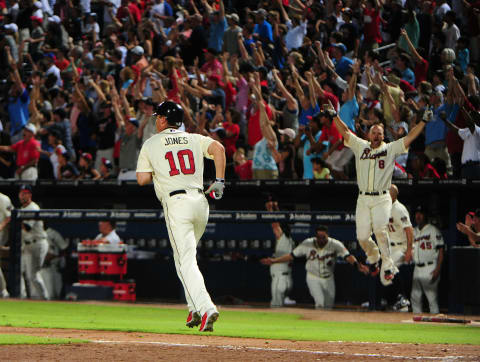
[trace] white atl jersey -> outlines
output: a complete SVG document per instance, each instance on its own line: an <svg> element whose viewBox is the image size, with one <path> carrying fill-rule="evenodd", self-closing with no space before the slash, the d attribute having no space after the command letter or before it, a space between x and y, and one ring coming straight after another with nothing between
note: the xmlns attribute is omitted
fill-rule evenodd
<svg viewBox="0 0 480 362"><path fill-rule="evenodd" d="M11 217L11 212L13 208L10 198L2 193L0 193L0 223L1 223L7 218ZM7 239L8 231L9 227L7 225L0 233L0 246L5 244L8 240Z"/></svg>
<svg viewBox="0 0 480 362"><path fill-rule="evenodd" d="M397 245L401 243L406 245L407 241L406 234L404 228L412 226L407 208L397 200L392 203L392 207L391 216L389 220L388 230L389 230L390 241L397 244Z"/></svg>
<svg viewBox="0 0 480 362"><path fill-rule="evenodd" d="M362 139L350 132L348 142L345 139L345 145L351 149L355 155L357 175L357 181L360 192L379 192L389 190L394 169L395 158L400 154L406 153L409 150L405 148L404 141L404 137L398 140L390 143L382 143L377 149L371 149L370 142Z"/></svg>
<svg viewBox="0 0 480 362"><path fill-rule="evenodd" d="M31 230L27 231L23 227L21 233L22 238L22 242L31 242L41 240L47 238L47 234L44 229L43 220L24 220L23 223L29 225ZM40 207L34 202L32 201L25 207L20 208L23 210L40 210Z"/></svg>
<svg viewBox="0 0 480 362"><path fill-rule="evenodd" d="M152 172L154 187L157 197L161 200L173 191L198 188L197 189L203 190L204 157L213 158L207 151L213 139L198 134L188 133L167 127L167 129L149 138L143 145L139 155L137 167L137 172Z"/></svg>
<svg viewBox="0 0 480 362"><path fill-rule="evenodd" d="M279 257L291 253L294 245L294 242L292 238L285 235L285 233L282 233L281 237L276 241L275 250L273 257ZM283 263L276 263L271 265L270 268L271 272L287 272L291 271L291 266L289 262Z"/></svg>
<svg viewBox="0 0 480 362"><path fill-rule="evenodd" d="M323 278L328 278L333 274L337 257L346 257L350 254L343 244L343 243L335 239L329 237L326 245L322 248L318 248L315 243L316 237L312 237L305 240L293 250L293 256L298 257L304 256L307 260L305 267L307 271L315 276Z"/></svg>
<svg viewBox="0 0 480 362"><path fill-rule="evenodd" d="M443 237L439 229L434 226L430 224L426 224L421 230L417 227L415 227L414 232L413 259L416 265L417 264L433 262L436 263L438 256L438 248L444 246L444 242Z"/></svg>

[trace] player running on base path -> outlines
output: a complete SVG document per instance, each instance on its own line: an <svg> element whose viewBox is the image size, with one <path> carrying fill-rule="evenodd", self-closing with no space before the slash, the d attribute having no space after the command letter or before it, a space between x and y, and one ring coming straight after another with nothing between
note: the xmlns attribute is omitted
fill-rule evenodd
<svg viewBox="0 0 480 362"><path fill-rule="evenodd" d="M356 209L356 226L357 238L367 257L367 262L374 267L374 270L378 270L378 264L381 257L382 261L380 273L381 282L385 285L390 285L395 275L398 271L391 258L389 246L388 224L391 213L392 202L389 192L396 156L408 151L410 144L416 139L432 116L431 111L426 111L418 124L406 136L388 144L384 142L384 128L382 124L375 124L371 126L368 135L369 140L361 139L351 132L346 125L337 115L333 107L330 103L326 110L334 120L336 127L343 137L345 145L353 150L355 156L357 179L359 190ZM371 237L372 230L376 237L377 245Z"/></svg>
<svg viewBox="0 0 480 362"><path fill-rule="evenodd" d="M184 113L182 108L175 103L166 101L156 107L156 126L158 133L145 142L140 152L137 167L137 182L141 185L146 185L153 181L156 196L162 203L165 215L165 220L174 257L177 274L183 286L189 310L187 321L188 328L200 325L200 331L213 331L213 324L217 319L219 314L206 289L203 277L198 267L196 257L197 245L205 230L209 214L209 206L203 190L204 157L213 158L216 172L216 181L205 191L216 199L221 199L224 189L224 178L226 161L224 147L218 142L202 135L183 132L178 130L182 123Z"/></svg>
<svg viewBox="0 0 480 362"><path fill-rule="evenodd" d="M335 296L335 288L334 271L337 257L342 257L350 264L356 266L360 273L368 274L369 270L367 266L357 262L356 258L348 252L343 243L333 238L329 237L327 226L318 226L315 233L315 237L307 238L290 253L274 258L267 258L261 259L262 264L267 265L290 262L296 257L305 257L307 260L305 268L307 272L306 280L311 295L315 302L315 308L329 308L333 307Z"/></svg>

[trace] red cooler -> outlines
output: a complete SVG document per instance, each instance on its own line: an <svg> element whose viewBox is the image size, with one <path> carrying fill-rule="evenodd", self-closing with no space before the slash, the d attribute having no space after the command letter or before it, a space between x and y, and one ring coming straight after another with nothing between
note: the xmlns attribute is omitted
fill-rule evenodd
<svg viewBox="0 0 480 362"><path fill-rule="evenodd" d="M78 261L78 270L79 282L83 284L95 284L99 274L99 265L98 242L94 240L84 240L79 244L77 245Z"/></svg>
<svg viewBox="0 0 480 362"><path fill-rule="evenodd" d="M133 280L129 280L127 281L117 282L114 284L113 297L114 300L123 301L128 301L135 302L136 300L136 284Z"/></svg>
<svg viewBox="0 0 480 362"><path fill-rule="evenodd" d="M115 280L122 279L127 272L127 245L123 244L100 244L98 249L99 271L99 280Z"/></svg>

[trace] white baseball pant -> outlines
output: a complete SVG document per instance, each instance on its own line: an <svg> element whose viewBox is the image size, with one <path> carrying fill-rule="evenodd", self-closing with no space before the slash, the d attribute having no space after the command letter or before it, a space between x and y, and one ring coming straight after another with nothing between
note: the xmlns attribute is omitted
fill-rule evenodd
<svg viewBox="0 0 480 362"><path fill-rule="evenodd" d="M165 220L174 256L175 265L177 274L183 285L189 310L193 312L198 312L202 315L210 309L216 309L205 286L203 277L198 267L196 256L197 249L197 245L205 230L208 221L209 211L209 207L208 202L201 190L195 189L189 189L184 193L175 195L171 197L167 196L162 200L165 216Z"/></svg>
<svg viewBox="0 0 480 362"><path fill-rule="evenodd" d="M49 265L48 267L44 267L40 272L46 287L48 294L51 299L58 299L60 296L63 284L62 278L62 274L58 270L58 265Z"/></svg>
<svg viewBox="0 0 480 362"><path fill-rule="evenodd" d="M404 264L406 249L407 251L407 245L403 244L399 244L401 245L390 246L391 257L394 264L397 268Z"/></svg>
<svg viewBox="0 0 480 362"><path fill-rule="evenodd" d="M0 297L1 297L3 292L6 290L7 286L3 273L1 267L0 268Z"/></svg>
<svg viewBox="0 0 480 362"><path fill-rule="evenodd" d="M436 263L420 267L416 264L414 271L411 295L411 304L413 313L422 313L422 297L424 293L429 303L429 312L432 314L439 314L438 297L438 285L440 280L440 276L433 284L431 281L432 277L432 273L436 267Z"/></svg>
<svg viewBox="0 0 480 362"><path fill-rule="evenodd" d="M23 278L21 278L21 297L25 299L27 295L25 283L27 285L30 296L37 295L46 300L50 298L43 279L40 273L42 267L49 248L47 239L42 239L24 246L21 261L21 269ZM32 286L36 289L37 294L34 293Z"/></svg>
<svg viewBox="0 0 480 362"><path fill-rule="evenodd" d="M271 274L272 281L271 284L271 292L272 296L271 303L271 307L282 307L284 304L284 299L291 289L293 285L293 281L292 277L291 272L275 272Z"/></svg>
<svg viewBox="0 0 480 362"><path fill-rule="evenodd" d="M315 302L315 308L332 308L334 304L335 296L335 285L333 273L329 278L323 278L319 277L307 272L306 280L310 293L313 298Z"/></svg>
<svg viewBox="0 0 480 362"><path fill-rule="evenodd" d="M394 265L390 253L388 229L388 224L391 213L392 201L388 192L379 196L359 195L357 200L356 213L356 226L357 238L362 248L367 256L367 262L371 264L378 262L379 258L382 257L382 268L387 270L392 269ZM375 243L371 237L372 231L375 234L378 246Z"/></svg>
<svg viewBox="0 0 480 362"><path fill-rule="evenodd" d="M17 174L15 174L15 179L25 180L29 180L29 181L38 179L38 172L37 167L29 167L19 175Z"/></svg>

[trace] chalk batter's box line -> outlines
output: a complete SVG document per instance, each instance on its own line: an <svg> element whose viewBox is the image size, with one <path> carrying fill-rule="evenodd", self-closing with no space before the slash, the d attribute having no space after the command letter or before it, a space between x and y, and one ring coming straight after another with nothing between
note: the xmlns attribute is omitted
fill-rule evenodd
<svg viewBox="0 0 480 362"><path fill-rule="evenodd" d="M298 349L276 348L251 347L249 346L217 345L194 344L174 343L154 341L120 341L98 340L94 340L91 342L102 344L121 344L125 343L134 344L146 344L170 347L210 348L217 348L227 350L244 350L272 352L296 353L300 353L322 355L331 355L346 356L361 357L382 358L386 358L414 360L422 360L426 359L431 360L454 360L467 358L464 356L444 356L440 357L436 356L417 356L415 357L398 355L358 353L353 353L349 354L342 352L315 351ZM338 341L329 341L329 343L342 343ZM383 343L386 344L398 344L396 343ZM349 342L353 344L357 342ZM367 344L370 342L365 342L363 343ZM371 343L376 345L376 342Z"/></svg>

